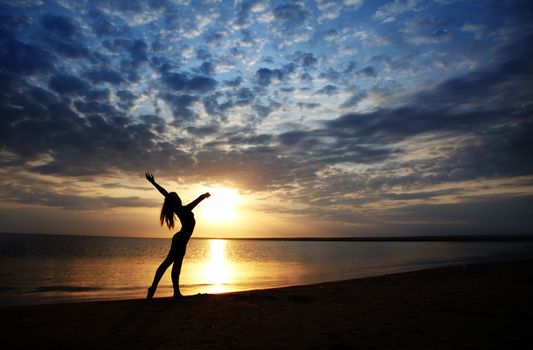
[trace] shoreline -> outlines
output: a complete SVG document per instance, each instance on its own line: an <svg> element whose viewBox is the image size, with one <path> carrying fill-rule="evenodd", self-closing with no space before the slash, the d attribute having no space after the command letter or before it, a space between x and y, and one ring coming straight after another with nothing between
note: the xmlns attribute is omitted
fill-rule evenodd
<svg viewBox="0 0 533 350"><path fill-rule="evenodd" d="M443 264L437 264L401 269L394 271L377 274L365 275L358 277L336 280L319 281L299 284L294 284L278 285L269 287L247 288L217 293L205 293L201 292L196 294L183 294L188 299L199 296L214 295L228 295L242 293L257 292L299 287L310 287L327 284L336 283L342 283L361 280L391 276L450 268L502 263L518 262L522 261L526 262L533 259L520 257L522 258L507 259L494 261L458 262L451 262ZM66 297L55 301L33 301L26 304L0 305L0 313L3 309L10 308L17 308L41 306L50 306L66 304L83 304L88 303L111 302L142 301L146 298L130 297L125 297L113 299L109 299L104 297L89 297L81 299L70 298ZM171 296L157 297L156 295L155 300L171 300ZM171 289L172 285L168 285L166 289ZM141 294L145 292L144 287Z"/></svg>
<svg viewBox="0 0 533 350"><path fill-rule="evenodd" d="M3 343L10 349L37 347L41 349L56 348L126 348L130 349L179 347L196 349L239 348L348 348L352 347L375 348L443 349L448 348L489 348L516 347L528 339L528 323L533 317L533 302L530 297L533 292L533 260L513 261L442 267L351 280L269 289L191 296L179 301L166 298L80 302L5 307L0 309L0 316L5 336Z"/></svg>

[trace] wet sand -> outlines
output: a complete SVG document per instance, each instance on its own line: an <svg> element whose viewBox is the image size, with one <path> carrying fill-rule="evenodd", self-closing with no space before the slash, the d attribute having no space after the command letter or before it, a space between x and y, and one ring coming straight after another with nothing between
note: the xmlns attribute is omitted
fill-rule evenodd
<svg viewBox="0 0 533 350"><path fill-rule="evenodd" d="M339 282L217 295L190 296L179 302L167 299L91 302L4 308L0 310L3 349L230 349L468 349L519 349L533 340L530 324L533 319L533 260L499 263L444 268Z"/></svg>

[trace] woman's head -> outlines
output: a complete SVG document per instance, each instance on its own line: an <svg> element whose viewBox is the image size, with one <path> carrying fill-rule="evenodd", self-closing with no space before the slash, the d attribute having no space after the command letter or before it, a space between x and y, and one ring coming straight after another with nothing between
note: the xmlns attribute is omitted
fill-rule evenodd
<svg viewBox="0 0 533 350"><path fill-rule="evenodd" d="M163 205L161 209L160 219L161 227L165 223L170 230L174 227L174 216L175 210L182 206L181 198L174 192L170 192L165 198Z"/></svg>

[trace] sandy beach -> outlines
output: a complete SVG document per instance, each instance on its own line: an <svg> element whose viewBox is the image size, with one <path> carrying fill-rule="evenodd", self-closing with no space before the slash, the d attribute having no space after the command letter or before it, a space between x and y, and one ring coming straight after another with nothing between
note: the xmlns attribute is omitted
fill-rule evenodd
<svg viewBox="0 0 533 350"><path fill-rule="evenodd" d="M73 303L4 308L0 309L3 349L169 349L173 348L190 349L346 349L350 348L373 349L517 349L531 341L529 324L533 318L533 260L443 268L347 281L218 295L204 295L189 297L177 302L166 298L151 301L137 300Z"/></svg>

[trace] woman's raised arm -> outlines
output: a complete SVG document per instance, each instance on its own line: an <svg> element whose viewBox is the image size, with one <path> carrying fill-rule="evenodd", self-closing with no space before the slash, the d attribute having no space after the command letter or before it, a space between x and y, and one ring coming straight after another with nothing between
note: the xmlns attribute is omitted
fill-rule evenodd
<svg viewBox="0 0 533 350"><path fill-rule="evenodd" d="M203 200L211 196L210 195L209 193L208 193L206 193L199 196L199 197L190 203L185 206L190 210L191 210L195 207Z"/></svg>
<svg viewBox="0 0 533 350"><path fill-rule="evenodd" d="M147 180L166 198L168 196L168 192L161 186L155 182L154 176L150 173L147 172L145 175Z"/></svg>

